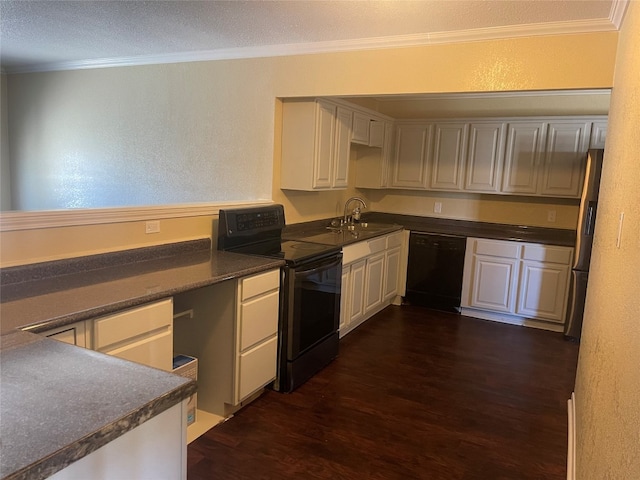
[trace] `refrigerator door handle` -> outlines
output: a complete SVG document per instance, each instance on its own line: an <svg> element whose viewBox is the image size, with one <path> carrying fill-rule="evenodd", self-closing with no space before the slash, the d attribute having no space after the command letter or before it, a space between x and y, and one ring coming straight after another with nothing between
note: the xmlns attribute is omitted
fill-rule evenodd
<svg viewBox="0 0 640 480"><path fill-rule="evenodd" d="M591 200L588 204L587 208L584 235L592 236L594 231L595 226L595 222L597 202Z"/></svg>

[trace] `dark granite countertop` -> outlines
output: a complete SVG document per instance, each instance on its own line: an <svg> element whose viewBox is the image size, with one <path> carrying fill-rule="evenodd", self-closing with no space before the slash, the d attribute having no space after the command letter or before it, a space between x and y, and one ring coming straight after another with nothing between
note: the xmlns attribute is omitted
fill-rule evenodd
<svg viewBox="0 0 640 480"><path fill-rule="evenodd" d="M2 372L0 437L2 441L2 454L0 458L0 478L37 480L46 478L162 412L194 393L196 389L196 383L189 379L26 332L18 331L1 337L0 367Z"/></svg>
<svg viewBox="0 0 640 480"><path fill-rule="evenodd" d="M35 279L2 285L0 309L1 327L0 333L5 334L20 328L37 333L77 321L89 319L171 296L181 292L280 267L284 262L280 260L210 250L206 248L185 253L121 264L115 259L110 266L84 270L74 265L72 273L58 275L39 272L33 273L35 266L30 273ZM65 268L63 261L60 268Z"/></svg>
<svg viewBox="0 0 640 480"><path fill-rule="evenodd" d="M361 221L372 224L387 224L389 229L377 229L371 232L362 231L357 237L348 231L338 234L329 232L326 228L331 219L326 219L287 226L283 234L287 239L310 241L342 246L391 232L402 228L413 231L469 237L476 237L574 247L575 243L575 230L525 226L447 219L376 212L365 212Z"/></svg>
<svg viewBox="0 0 640 480"><path fill-rule="evenodd" d="M173 374L39 336L19 329L38 332L172 296L181 292L280 267L284 261L210 250L210 240L164 247L153 247L66 261L3 269L0 310L1 325L0 372L0 440L2 447L0 462L0 479L41 479L49 476L188 397L196 390L196 382Z"/></svg>
<svg viewBox="0 0 640 480"><path fill-rule="evenodd" d="M573 247L575 243L575 230L491 223L449 219L383 213L369 212L364 217L367 221L400 223L407 230L431 233L455 235L467 237L474 237L516 241Z"/></svg>
<svg viewBox="0 0 640 480"><path fill-rule="evenodd" d="M328 229L329 220L323 220L290 225L283 232L283 238L290 240L297 240L335 246L343 246L388 234L403 229L402 225L387 222L381 223L375 223L363 222L352 230L345 227L337 229Z"/></svg>

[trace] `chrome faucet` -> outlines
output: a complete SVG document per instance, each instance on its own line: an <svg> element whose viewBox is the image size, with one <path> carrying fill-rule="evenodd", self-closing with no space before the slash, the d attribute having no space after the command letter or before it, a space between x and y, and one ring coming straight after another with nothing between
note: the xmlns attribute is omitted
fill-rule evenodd
<svg viewBox="0 0 640 480"><path fill-rule="evenodd" d="M365 202L362 198L358 197L352 197L347 200L345 204L344 211L343 224L345 225L351 223L353 223L353 219L359 220L360 208L359 206L355 208L349 216L348 212L349 204L355 201L359 201L363 208L368 208Z"/></svg>

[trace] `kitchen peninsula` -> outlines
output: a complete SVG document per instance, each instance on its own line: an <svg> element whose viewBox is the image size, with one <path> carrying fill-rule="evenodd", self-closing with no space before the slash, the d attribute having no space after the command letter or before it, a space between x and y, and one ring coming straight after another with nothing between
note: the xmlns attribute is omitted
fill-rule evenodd
<svg viewBox="0 0 640 480"><path fill-rule="evenodd" d="M179 293L278 268L281 261L212 251L209 238L167 245L2 270L2 303L0 307L2 322L1 379L2 385L0 437L2 441L0 479L46 478L72 465L104 446L109 446L175 410L177 421L186 430L186 418L177 407L196 391L195 381L90 350L68 345L37 335L53 328L68 325L170 297ZM180 459L180 449L186 449L186 437L174 430L169 444L177 448L172 455L177 458L181 476L186 476L186 459ZM114 463L132 461L127 455L110 459L103 467L112 469ZM146 466L152 465L163 452L151 453ZM175 479L176 472L163 472ZM137 449L136 460L142 456Z"/></svg>

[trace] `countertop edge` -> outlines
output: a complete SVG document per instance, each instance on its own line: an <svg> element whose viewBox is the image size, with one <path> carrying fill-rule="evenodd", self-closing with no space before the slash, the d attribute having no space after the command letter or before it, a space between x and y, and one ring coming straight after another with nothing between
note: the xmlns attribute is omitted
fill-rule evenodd
<svg viewBox="0 0 640 480"><path fill-rule="evenodd" d="M88 435L47 457L39 460L28 466L3 478L2 480L44 480L97 450L167 410L196 392L197 388L195 381L185 378L185 383L135 410L128 413L117 420Z"/></svg>
<svg viewBox="0 0 640 480"><path fill-rule="evenodd" d="M188 291L217 284L225 281L259 273L283 266L285 262L281 260L274 260L268 263L253 267L241 269L230 274L220 276L197 282L183 284L177 287L111 303L97 306L93 308L80 311L34 323L19 326L18 330L34 333L41 333L50 329L101 316L110 314L163 299Z"/></svg>

